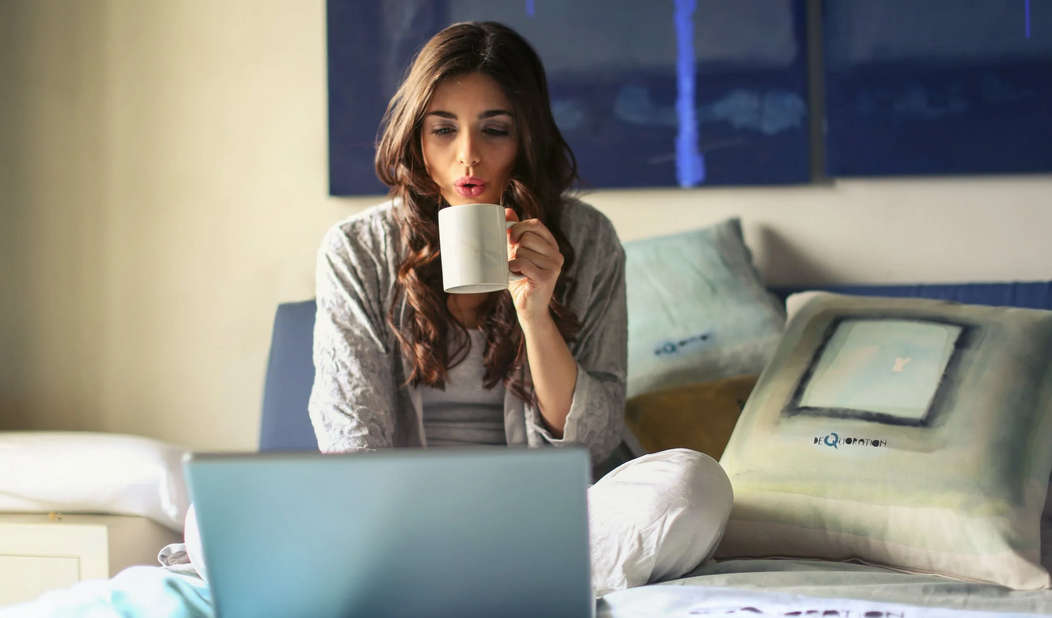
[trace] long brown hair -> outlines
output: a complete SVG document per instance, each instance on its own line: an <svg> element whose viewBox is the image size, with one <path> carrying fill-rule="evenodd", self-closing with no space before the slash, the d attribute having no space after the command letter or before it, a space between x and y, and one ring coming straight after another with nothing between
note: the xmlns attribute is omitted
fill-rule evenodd
<svg viewBox="0 0 1052 618"><path fill-rule="evenodd" d="M552 117L545 73L539 57L526 40L506 26L493 22L466 22L450 26L437 34L422 48L389 105L383 119L375 163L378 176L402 202L397 208L404 258L398 270L395 299L387 316L413 369L407 383L444 388L450 369L466 357L471 342L466 329L450 313L442 286L437 211L445 204L438 188L425 169L420 133L423 117L438 84L453 76L478 73L493 80L512 103L520 149L501 203L515 210L521 220L538 218L556 238L565 262L548 309L565 341L572 341L581 324L564 302L572 282L566 274L574 263L574 252L560 226L563 196L578 179L576 160ZM479 308L478 323L486 338L484 386L491 388L500 382L522 400L536 403L534 390L517 372L526 364L525 340L509 292L493 293ZM399 326L404 316L407 324L405 332Z"/></svg>

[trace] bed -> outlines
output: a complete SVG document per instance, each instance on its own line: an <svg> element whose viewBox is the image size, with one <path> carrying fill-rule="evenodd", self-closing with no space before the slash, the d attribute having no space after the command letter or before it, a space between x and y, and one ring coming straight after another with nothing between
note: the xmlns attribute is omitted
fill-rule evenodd
<svg viewBox="0 0 1052 618"><path fill-rule="evenodd" d="M679 579L611 593L597 600L597 615L604 618L661 617L711 615L860 616L875 618L882 616L983 616L1021 614L1052 615L1052 590L1015 591L1003 586L914 573L851 561L768 559L711 560ZM165 556L166 567L132 567L110 580L83 583L72 589L47 594L37 602L0 611L1 616L75 616L212 617L209 590L176 548ZM315 308L313 301L282 304L277 310L266 377L259 450L316 450L313 432L304 410L313 378L311 340ZM1052 309L1052 282L838 287L826 289L843 294L859 296L936 298L970 304ZM805 288L770 290L779 301ZM1043 538L1051 521L1047 509L1041 521ZM1042 555L1042 563L1048 567L1052 561Z"/></svg>
<svg viewBox="0 0 1052 618"><path fill-rule="evenodd" d="M612 593L596 601L598 618L674 618L704 615L735 616L813 616L847 618L896 618L945 617L976 618L991 616L1052 614L1052 591L1014 592L1000 587L962 582L941 577L906 574L859 564L788 560L748 560L709 564L680 579ZM68 590L46 594L40 601L0 611L4 618L87 616L93 618L213 618L211 599L207 585L187 566L129 568L111 580L88 581Z"/></svg>
<svg viewBox="0 0 1052 618"><path fill-rule="evenodd" d="M748 559L713 562L702 566L678 580L609 594L598 602L598 615L613 617L702 615L706 614L864 616L897 615L902 616L1003 614L1007 613L1052 614L1052 591L1013 591L1001 586L967 582L934 575L913 574L858 563L811 560ZM311 382L309 333L314 317L313 302L283 304L277 310L268 369L260 441L261 450L314 448L313 430L303 415L284 413L307 399ZM796 292L817 289L857 296L927 298L982 305L1052 309L1052 282L1006 282L947 285L784 287L770 290L781 302ZM1042 521L1042 533L1052 522L1048 511Z"/></svg>

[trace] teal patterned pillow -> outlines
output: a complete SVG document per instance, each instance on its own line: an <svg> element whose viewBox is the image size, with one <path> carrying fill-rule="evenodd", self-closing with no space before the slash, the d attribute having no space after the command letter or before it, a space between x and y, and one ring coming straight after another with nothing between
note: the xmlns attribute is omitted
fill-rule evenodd
<svg viewBox="0 0 1052 618"><path fill-rule="evenodd" d="M784 312L780 304L764 287L753 264L751 254L744 242L739 219L733 218L712 226L668 236L625 243L629 338L627 390L628 397L659 389L747 374L758 375L773 354L785 323Z"/></svg>
<svg viewBox="0 0 1052 618"><path fill-rule="evenodd" d="M838 560L852 559L909 571L931 573L1024 589L1049 588L1049 574L1041 565L1039 524L1052 467L1052 311L973 306L931 300L866 298L810 292L789 298L792 316L778 350L751 394L721 460L734 486L735 505L717 557L805 557Z"/></svg>

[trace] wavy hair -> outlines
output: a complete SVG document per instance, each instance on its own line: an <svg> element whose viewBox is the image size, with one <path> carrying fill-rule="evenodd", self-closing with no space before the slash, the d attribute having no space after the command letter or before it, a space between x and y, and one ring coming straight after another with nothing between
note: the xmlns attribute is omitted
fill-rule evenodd
<svg viewBox="0 0 1052 618"><path fill-rule="evenodd" d="M375 162L378 177L390 187L390 197L402 200L396 209L401 236L403 260L398 269L395 298L387 316L413 369L406 383L444 388L449 370L465 358L471 344L465 327L450 313L442 284L437 212L445 204L438 187L425 169L421 143L421 124L436 87L449 77L478 73L494 81L511 102L519 141L518 153L501 203L515 210L521 220L538 218L554 235L565 262L548 309L565 341L572 342L581 324L565 303L572 281L567 275L574 262L574 252L560 226L563 197L579 179L576 161L552 117L545 71L537 54L526 40L510 28L496 22L466 22L452 25L438 33L422 48L389 104L382 123ZM479 308L478 323L486 339L484 385L490 389L500 382L520 399L536 404L534 389L516 371L526 364L525 341L509 291L493 292Z"/></svg>

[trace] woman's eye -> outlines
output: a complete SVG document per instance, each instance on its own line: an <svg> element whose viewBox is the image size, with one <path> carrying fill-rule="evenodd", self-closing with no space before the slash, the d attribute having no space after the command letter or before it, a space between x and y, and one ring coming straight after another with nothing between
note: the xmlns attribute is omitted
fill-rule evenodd
<svg viewBox="0 0 1052 618"><path fill-rule="evenodd" d="M440 136L444 135L448 135L453 133L454 129L447 127L436 127L431 130L431 134Z"/></svg>
<svg viewBox="0 0 1052 618"><path fill-rule="evenodd" d="M491 127L483 130L484 133L491 136L505 136L509 135L509 131L501 128Z"/></svg>

